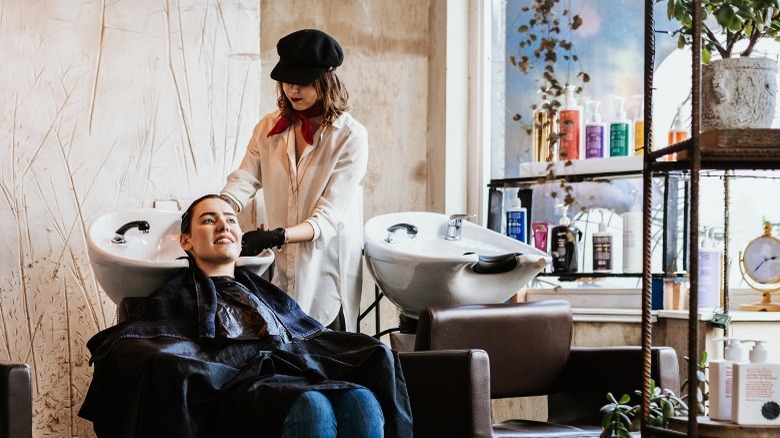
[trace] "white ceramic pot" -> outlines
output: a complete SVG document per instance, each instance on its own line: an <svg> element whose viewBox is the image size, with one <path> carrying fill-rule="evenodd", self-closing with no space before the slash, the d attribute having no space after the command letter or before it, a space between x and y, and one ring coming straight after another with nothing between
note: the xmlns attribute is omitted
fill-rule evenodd
<svg viewBox="0 0 780 438"><path fill-rule="evenodd" d="M776 61L766 58L730 58L712 61L710 65L704 65L702 71L702 105L701 128L702 132L719 129L770 128L774 115L776 102L777 82L776 78L778 66Z"/></svg>

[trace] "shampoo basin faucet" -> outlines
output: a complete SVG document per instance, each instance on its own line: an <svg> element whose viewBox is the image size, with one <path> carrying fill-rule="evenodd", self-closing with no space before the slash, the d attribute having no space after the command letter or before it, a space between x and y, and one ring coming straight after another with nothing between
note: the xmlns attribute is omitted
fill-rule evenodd
<svg viewBox="0 0 780 438"><path fill-rule="evenodd" d="M125 244L127 241L125 237L125 233L130 229L137 228L141 232L145 234L149 233L150 225L148 221L142 220L138 220L136 221L132 221L125 224L115 231L115 236L112 238L111 242L115 244Z"/></svg>
<svg viewBox="0 0 780 438"><path fill-rule="evenodd" d="M394 235L397 230L402 229L406 230L407 234L410 238L414 238L417 236L418 230L417 226L407 223L397 223L387 228L388 234L384 242L391 244L395 243Z"/></svg>
<svg viewBox="0 0 780 438"><path fill-rule="evenodd" d="M477 216L474 214L454 214L449 217L447 231L446 236L446 240L455 241L461 240L461 234L462 220L472 218Z"/></svg>

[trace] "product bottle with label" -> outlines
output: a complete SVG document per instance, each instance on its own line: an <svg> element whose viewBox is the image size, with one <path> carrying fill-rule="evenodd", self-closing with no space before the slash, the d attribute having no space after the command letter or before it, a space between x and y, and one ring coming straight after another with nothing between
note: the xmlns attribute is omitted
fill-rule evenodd
<svg viewBox="0 0 780 438"><path fill-rule="evenodd" d="M688 129L686 129L684 124L682 112L683 106L679 105L672 126L668 133L668 146L670 146L683 141L689 138L690 136Z"/></svg>
<svg viewBox="0 0 780 438"><path fill-rule="evenodd" d="M764 340L746 340L742 342L754 342L755 344L749 355L750 363L734 363L733 379L732 422L743 425L769 425L780 426L780 364L767 362L768 354Z"/></svg>
<svg viewBox="0 0 780 438"><path fill-rule="evenodd" d="M551 245L552 265L554 273L573 273L578 272L578 242L581 237L581 231L571 224L570 220L567 216L568 205L560 205L563 211L561 219L558 226L554 227L551 231L552 239Z"/></svg>
<svg viewBox="0 0 780 438"><path fill-rule="evenodd" d="M620 157L629 155L630 135L630 122L628 118L624 107L625 103L625 99L621 96L615 96L614 98L617 106L617 110L615 119L610 125L610 157Z"/></svg>
<svg viewBox="0 0 780 438"><path fill-rule="evenodd" d="M631 192L634 197L633 203L630 210L622 215L623 221L623 273L642 273L642 213L637 198L637 190Z"/></svg>
<svg viewBox="0 0 780 438"><path fill-rule="evenodd" d="M733 373L733 367L734 363L743 361L743 352L740 345L741 339L730 337L722 337L714 339L714 341L725 341L724 355L724 359L718 360L709 360L709 418L713 420L721 420L730 421L732 417Z"/></svg>
<svg viewBox="0 0 780 438"><path fill-rule="evenodd" d="M578 105L574 95L575 87L570 85L566 87L566 103L560 111L559 116L558 127L560 132L559 143L559 159L564 161L571 160L576 160L580 158L582 119L582 107Z"/></svg>
<svg viewBox="0 0 780 438"><path fill-rule="evenodd" d="M510 208L507 209L506 214L506 233L508 236L525 243L527 242L526 234L527 224L527 209L520 204L522 203L516 193L512 198Z"/></svg>
<svg viewBox="0 0 780 438"><path fill-rule="evenodd" d="M683 122L682 105L678 107L671 129L668 131L668 146L670 146L688 139L690 135ZM677 154L676 152L664 158L666 160L677 161Z"/></svg>
<svg viewBox="0 0 780 438"><path fill-rule="evenodd" d="M601 221L598 228L598 232L594 233L592 239L593 253L592 258L593 268L592 266L593 272L611 272L613 268L613 235L608 231L606 222L604 221L603 210L601 210Z"/></svg>
<svg viewBox="0 0 780 438"><path fill-rule="evenodd" d="M605 138L607 130L606 126L602 121L601 115L599 111L599 107L600 101L588 101L586 104L590 113L588 120L585 126L585 152L586 158L601 158L605 157Z"/></svg>
<svg viewBox="0 0 780 438"><path fill-rule="evenodd" d="M699 278L698 294L698 307L713 308L720 307L721 295L723 280L722 276L723 272L723 252L714 239L714 229L705 227L704 232L704 237L701 241L699 249L698 280Z"/></svg>
<svg viewBox="0 0 780 438"><path fill-rule="evenodd" d="M554 121L550 116L547 110L543 108L536 110L533 114L533 126L532 130L533 140L533 154L532 158L534 162L544 162L556 160L558 155L554 152L554 148L550 143L550 136L556 129Z"/></svg>
<svg viewBox="0 0 780 438"><path fill-rule="evenodd" d="M645 150L644 139L644 130L645 126L644 121L644 95L634 95L634 99L639 99L639 108L637 112L638 114L634 122L634 155L643 155ZM649 144L647 148L650 148Z"/></svg>

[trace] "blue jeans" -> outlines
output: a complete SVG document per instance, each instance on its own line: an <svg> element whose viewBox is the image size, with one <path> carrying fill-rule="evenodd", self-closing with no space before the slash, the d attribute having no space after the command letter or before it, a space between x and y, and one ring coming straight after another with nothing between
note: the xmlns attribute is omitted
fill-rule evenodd
<svg viewBox="0 0 780 438"><path fill-rule="evenodd" d="M283 426L283 438L364 438L383 438L383 431L384 419L381 408L376 398L370 390L362 388L343 391L339 391L324 393L316 391L308 391L300 395L294 402L285 418Z"/></svg>

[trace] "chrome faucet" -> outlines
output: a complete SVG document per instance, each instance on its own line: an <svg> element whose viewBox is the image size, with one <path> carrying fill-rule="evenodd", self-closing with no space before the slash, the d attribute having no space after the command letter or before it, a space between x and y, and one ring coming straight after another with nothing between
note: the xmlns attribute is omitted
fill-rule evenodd
<svg viewBox="0 0 780 438"><path fill-rule="evenodd" d="M415 238L418 232L418 228L414 225L406 223L398 223L391 226L387 228L388 234L384 242L392 244L395 243L394 235L397 230L402 229L406 230L407 234L410 238Z"/></svg>
<svg viewBox="0 0 780 438"><path fill-rule="evenodd" d="M141 232L145 234L149 233L150 225L147 221L143 220L139 220L135 221L132 221L125 224L115 231L115 235L112 239L111 242L115 244L124 244L127 242L124 235L127 231L131 229L136 228Z"/></svg>
<svg viewBox="0 0 780 438"><path fill-rule="evenodd" d="M462 220L472 218L477 216L474 214L454 214L449 217L446 238L446 240L455 241L461 240L461 234Z"/></svg>

